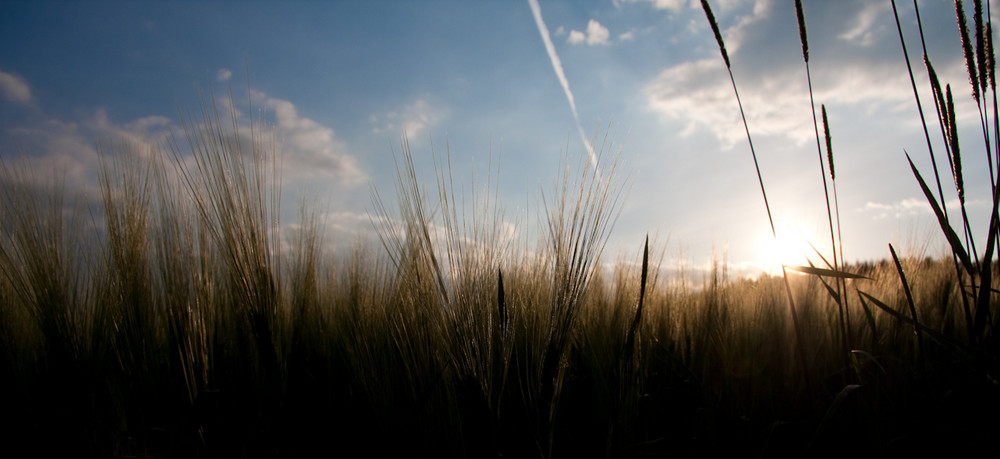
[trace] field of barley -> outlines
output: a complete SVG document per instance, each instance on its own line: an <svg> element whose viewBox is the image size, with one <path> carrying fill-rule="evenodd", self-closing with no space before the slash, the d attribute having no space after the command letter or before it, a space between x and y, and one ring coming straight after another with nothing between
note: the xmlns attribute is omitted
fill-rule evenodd
<svg viewBox="0 0 1000 459"><path fill-rule="evenodd" d="M833 253L812 253L812 266L786 266L778 276L732 277L721 259L699 283L669 278L665 248L647 239L613 261L603 248L625 198L620 156L610 145L598 149L597 161L569 159L544 197L537 241L507 239L496 192L466 193L454 186L447 158L437 158L436 183L421 183L405 140L397 151L397 188L373 191L372 244L361 238L350 252L329 252L315 211L304 205L294 234L279 234L280 163L266 125L257 126L250 138L237 134L211 102L185 124L184 137L152 151L133 151L125 144L104 146L100 176L101 208L77 207L54 180L46 190L28 186L33 170L0 160L0 445L6 457L677 457L813 457L939 455L992 451L1000 428L1000 297L996 250L1000 250L1000 134L991 25L978 0L973 18L957 15L971 81L956 92L973 91L980 108L983 138L959 144L951 85L941 88L929 59L907 61L928 68L932 92L935 100L920 100L927 137L941 135L947 151L930 151L945 172L900 169L920 185L950 249L939 256L907 256L889 245L889 260L845 264L840 249L834 160L824 107L814 107L818 158L827 193ZM974 235L964 206L959 215L944 206L944 187L963 195L962 154L987 156L993 186L988 232ZM739 84L708 2L701 1L736 90ZM807 27L797 1L804 65L809 66ZM767 153L753 150L753 126L745 126L752 156ZM766 183L759 179L764 208L769 213ZM902 49L917 54L918 45L905 42Z"/></svg>

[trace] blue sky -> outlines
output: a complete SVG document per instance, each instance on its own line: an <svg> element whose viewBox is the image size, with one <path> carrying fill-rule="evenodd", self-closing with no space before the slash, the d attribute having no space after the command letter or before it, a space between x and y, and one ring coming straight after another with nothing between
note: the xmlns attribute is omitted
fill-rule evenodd
<svg viewBox="0 0 1000 459"><path fill-rule="evenodd" d="M127 140L155 146L170 133L181 134L181 114L198 113L200 93L223 97L231 86L241 124L257 109L273 126L283 152L286 220L293 220L296 196L311 195L327 216L332 242L348 240L353 232L369 230L370 188L393 195L393 155L405 130L419 170L433 186L432 152L450 150L454 177L468 186L485 183L491 151L500 156L499 189L510 222L530 226L541 190L550 191L560 173L560 159L587 154L580 134L612 138L630 189L609 244L610 253L636 254L645 234L658 234L669 264L705 265L717 251L736 269L756 270L766 262L770 229L727 72L699 3L685 0L538 1L538 8L576 107L578 123L528 1L230 1L70 2L5 0L0 11L0 156L26 159L42 175L60 170L71 194L94 197L97 144ZM941 239L902 152L905 148L929 177L929 161L888 1L805 1L816 104L827 104L832 131L845 256L852 261L887 257L887 243L938 254ZM725 36L779 233L829 249L825 204L793 1L711 1ZM980 226L987 210L988 178L951 2L921 2L930 55L942 79L954 85L964 141L969 210ZM912 5L904 0L899 8L912 59L920 58ZM927 75L916 66L918 86L924 91Z"/></svg>

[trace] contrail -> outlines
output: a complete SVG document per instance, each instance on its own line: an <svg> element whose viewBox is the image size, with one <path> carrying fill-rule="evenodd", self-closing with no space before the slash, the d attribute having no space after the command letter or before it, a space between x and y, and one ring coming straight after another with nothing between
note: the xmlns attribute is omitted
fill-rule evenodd
<svg viewBox="0 0 1000 459"><path fill-rule="evenodd" d="M528 0L531 9L540 34L557 77L563 88L570 106L575 123L582 140L589 154L592 165L596 170L597 164L597 159L591 144L585 134L580 123L574 97L571 91L559 57L556 52L547 27L545 24L541 14L540 7L537 0Z"/></svg>

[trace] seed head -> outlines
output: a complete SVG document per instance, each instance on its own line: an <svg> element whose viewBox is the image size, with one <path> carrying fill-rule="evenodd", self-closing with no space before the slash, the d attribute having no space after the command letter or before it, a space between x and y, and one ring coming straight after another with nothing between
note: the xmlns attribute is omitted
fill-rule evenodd
<svg viewBox="0 0 1000 459"><path fill-rule="evenodd" d="M979 79L977 74L975 57L973 51L965 14L964 12L962 0L955 0L956 14L964 52L969 79L973 90L972 94L977 103L979 102Z"/></svg>
<svg viewBox="0 0 1000 459"><path fill-rule="evenodd" d="M724 61L727 68L730 68L730 62L720 30L710 6L706 0L701 0L701 3L719 46Z"/></svg>
<svg viewBox="0 0 1000 459"><path fill-rule="evenodd" d="M831 136L828 121L827 113L825 109L825 104L821 105L822 119L824 129L825 141L827 150L829 167L830 170L831 180L835 180L835 174L832 147Z"/></svg>
<svg viewBox="0 0 1000 459"><path fill-rule="evenodd" d="M807 35L803 9L801 0L796 0L795 4L801 43L804 60L808 64L809 58Z"/></svg>

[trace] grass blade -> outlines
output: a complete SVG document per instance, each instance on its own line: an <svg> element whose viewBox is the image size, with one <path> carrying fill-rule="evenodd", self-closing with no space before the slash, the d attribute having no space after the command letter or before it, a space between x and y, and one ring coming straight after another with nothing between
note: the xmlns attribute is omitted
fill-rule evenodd
<svg viewBox="0 0 1000 459"><path fill-rule="evenodd" d="M506 334L508 326L508 312L505 295L502 271L499 267L497 271L498 275L498 291L497 295L498 317L501 332Z"/></svg>
<svg viewBox="0 0 1000 459"><path fill-rule="evenodd" d="M873 296L863 291L859 290L859 294L883 311L887 313L894 318L900 321L920 329L925 335L933 339L953 352L962 355L971 360L976 360L985 358L994 359L985 354L967 346L944 334L913 320L912 318L895 310Z"/></svg>
<svg viewBox="0 0 1000 459"><path fill-rule="evenodd" d="M646 289L648 270L648 236L647 234L644 246L642 263L641 268L640 292L637 309L633 320L629 330L626 342L626 351L625 358L630 360L634 349L635 339L642 316L644 302Z"/></svg>
<svg viewBox="0 0 1000 459"><path fill-rule="evenodd" d="M947 219L921 175L907 153L906 156L912 171L916 178L936 217L943 232L944 232L952 250L968 273L971 274L975 272L972 262L961 241L950 225Z"/></svg>
<svg viewBox="0 0 1000 459"><path fill-rule="evenodd" d="M877 324L873 312L865 300L860 289L858 291L859 300L865 313L866 318L871 329L872 333L871 337L872 341L871 345L873 350L877 347L879 334Z"/></svg>
<svg viewBox="0 0 1000 459"><path fill-rule="evenodd" d="M819 268L808 266L785 266L787 269L798 272L820 276L832 277L844 279L868 279L868 277L862 275L846 272L847 271Z"/></svg>
<svg viewBox="0 0 1000 459"><path fill-rule="evenodd" d="M892 244L889 244L889 249L902 284L912 318L914 323L919 323L911 291L903 270ZM922 344L923 340L921 332L919 327L915 327L915 333L917 337L918 353L921 364L923 364L923 346Z"/></svg>

